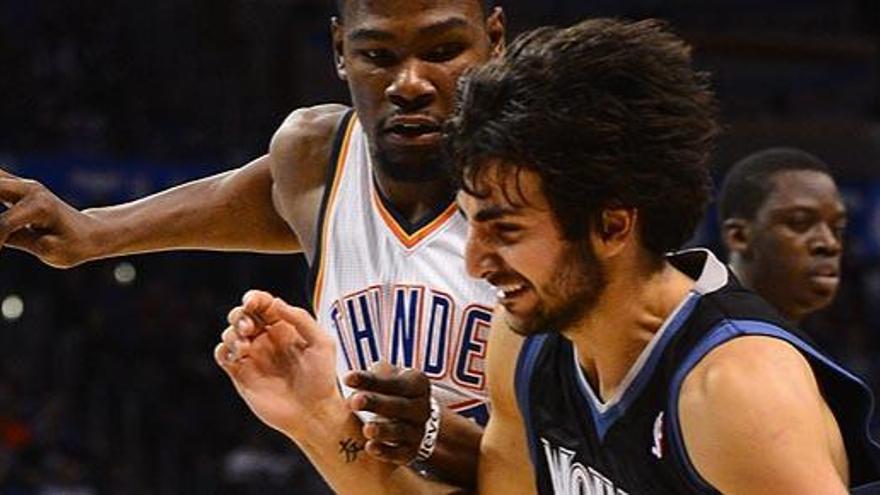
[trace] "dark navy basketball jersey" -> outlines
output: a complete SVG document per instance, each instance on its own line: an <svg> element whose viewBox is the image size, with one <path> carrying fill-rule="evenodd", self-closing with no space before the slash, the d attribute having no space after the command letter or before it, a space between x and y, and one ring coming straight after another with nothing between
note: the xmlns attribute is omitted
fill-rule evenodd
<svg viewBox="0 0 880 495"><path fill-rule="evenodd" d="M685 376L708 352L731 339L749 335L769 336L789 342L808 359L825 397L840 426L849 459L851 483L854 487L880 479L880 448L870 439L867 429L873 398L864 384L811 345L764 301L739 285L728 269L706 250L690 250L669 257L671 263L697 281L692 291L667 319L630 370L613 397L603 404L584 376L572 343L555 332L528 337L519 355L516 372L516 393L526 428L540 495L718 493L696 471L686 455L678 418L678 395Z"/></svg>

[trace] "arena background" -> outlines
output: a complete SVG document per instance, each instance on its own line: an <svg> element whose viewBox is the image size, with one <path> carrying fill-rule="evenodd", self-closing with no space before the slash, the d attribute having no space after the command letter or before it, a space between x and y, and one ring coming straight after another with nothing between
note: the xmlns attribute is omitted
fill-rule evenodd
<svg viewBox="0 0 880 495"><path fill-rule="evenodd" d="M57 271L11 249L0 252L0 494L77 494L326 493L300 455L280 436L262 427L248 412L210 356L228 310L248 287L267 288L302 303L303 260L299 257L185 253L139 256ZM138 197L182 181L235 166L263 153L274 129L291 109L320 102L347 101L346 89L333 73L327 30L330 0L156 0L150 2L0 0L0 164L16 173L41 180L79 208ZM875 0L505 0L511 33L542 24L567 24L589 15L666 18L695 46L699 66L714 73L726 130L714 160L718 177L738 157L768 145L796 145L816 153L832 164L851 210L843 288L835 306L807 323L820 342L878 389L880 380L880 258L880 3ZM697 241L717 248L717 230L711 220L702 228Z"/></svg>

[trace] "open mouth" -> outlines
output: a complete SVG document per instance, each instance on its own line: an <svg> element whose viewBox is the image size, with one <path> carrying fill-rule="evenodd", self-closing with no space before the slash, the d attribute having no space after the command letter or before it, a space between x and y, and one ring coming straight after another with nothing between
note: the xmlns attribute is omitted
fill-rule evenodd
<svg viewBox="0 0 880 495"><path fill-rule="evenodd" d="M496 296L499 302L504 303L509 302L522 295L527 291L527 285L519 283L517 284L502 284L497 286Z"/></svg>
<svg viewBox="0 0 880 495"><path fill-rule="evenodd" d="M424 145L435 144L439 142L442 136L442 130L440 125L432 118L421 116L402 116L393 118L383 127L383 132L388 140L400 145Z"/></svg>
<svg viewBox="0 0 880 495"><path fill-rule="evenodd" d="M390 133L405 137L416 137L429 134L439 133L440 129L438 125L424 124L419 123L415 124L402 123L391 126L388 130Z"/></svg>

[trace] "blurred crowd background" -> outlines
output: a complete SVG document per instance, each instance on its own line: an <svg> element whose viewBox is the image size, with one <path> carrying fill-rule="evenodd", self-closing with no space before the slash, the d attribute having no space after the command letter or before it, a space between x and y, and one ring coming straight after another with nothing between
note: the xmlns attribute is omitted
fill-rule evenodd
<svg viewBox="0 0 880 495"><path fill-rule="evenodd" d="M266 288L303 304L304 261L299 257L193 253L151 255L94 263L66 271L54 270L21 253L3 249L0 264L0 494L327 494L302 456L279 435L261 426L248 412L210 356L228 312L248 287ZM79 208L135 198L185 180L234 167L264 153L274 128L296 106L348 99L345 86L334 77L328 33L331 0L158 0L134 3L117 0L0 0L0 163L6 169L40 180ZM694 47L698 66L712 72L722 106L725 132L713 161L718 179L737 158L770 145L799 146L824 158L833 167L851 213L842 290L834 305L804 324L822 345L880 391L880 139L880 1L861 0L503 0L512 34L542 24L568 24L588 15L667 18ZM694 241L719 249L714 217L709 217Z"/></svg>

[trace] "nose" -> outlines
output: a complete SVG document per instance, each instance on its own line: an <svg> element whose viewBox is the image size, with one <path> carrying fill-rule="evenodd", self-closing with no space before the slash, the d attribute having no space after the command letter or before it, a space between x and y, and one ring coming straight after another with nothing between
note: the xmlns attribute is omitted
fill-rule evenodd
<svg viewBox="0 0 880 495"><path fill-rule="evenodd" d="M391 103L405 111L417 110L430 104L436 99L437 93L436 88L427 76L425 65L417 60L411 60L401 65L392 82L386 89L386 96Z"/></svg>
<svg viewBox="0 0 880 495"><path fill-rule="evenodd" d="M831 226L823 222L819 223L811 240L810 247L811 253L815 255L834 256L840 255L842 251L842 239Z"/></svg>
<svg viewBox="0 0 880 495"><path fill-rule="evenodd" d="M484 239L471 227L468 233L465 250L465 256L466 268L469 275L474 278L486 279L498 269L498 265L497 256Z"/></svg>

